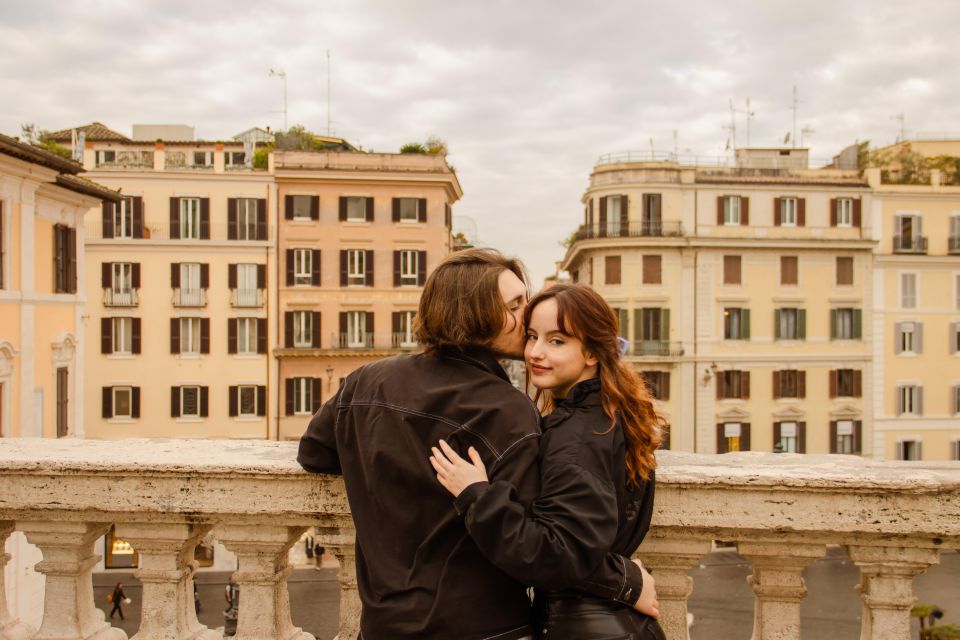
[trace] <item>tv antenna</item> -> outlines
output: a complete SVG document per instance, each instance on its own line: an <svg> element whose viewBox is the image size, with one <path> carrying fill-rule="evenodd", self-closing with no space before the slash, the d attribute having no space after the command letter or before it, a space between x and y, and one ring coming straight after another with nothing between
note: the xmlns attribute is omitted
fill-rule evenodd
<svg viewBox="0 0 960 640"><path fill-rule="evenodd" d="M902 142L905 138L905 116L903 112L901 112L892 117L891 115L891 119L897 120L898 124L898 136L896 142Z"/></svg>
<svg viewBox="0 0 960 640"><path fill-rule="evenodd" d="M275 70L271 67L269 74L270 77L279 77L283 80L284 90L284 104L283 108L284 120L284 132L288 131L287 130L287 75L284 70Z"/></svg>
<svg viewBox="0 0 960 640"><path fill-rule="evenodd" d="M796 149L797 137L797 113L800 102L798 98L796 85L793 85L793 98L791 107L793 114L792 141L792 147Z"/></svg>

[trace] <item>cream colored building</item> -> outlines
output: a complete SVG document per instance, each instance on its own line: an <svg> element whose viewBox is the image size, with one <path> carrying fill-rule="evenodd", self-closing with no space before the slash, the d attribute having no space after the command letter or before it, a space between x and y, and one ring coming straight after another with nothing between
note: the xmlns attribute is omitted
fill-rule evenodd
<svg viewBox="0 0 960 640"><path fill-rule="evenodd" d="M591 284L619 311L622 334L632 343L626 359L646 377L671 428L668 447L686 451L721 452L734 450L871 453L872 322L874 288L871 275L878 220L863 213L873 211L873 193L857 171L810 170L805 149L740 149L735 167L687 165L673 161L646 161L626 156L604 156L594 168L584 198L584 221L562 263L574 280Z"/></svg>
<svg viewBox="0 0 960 640"><path fill-rule="evenodd" d="M0 134L0 437L60 437L84 434L84 394L80 384L86 340L84 332L84 215L90 207L118 199L118 194L77 175L84 170L79 164Z"/></svg>
<svg viewBox="0 0 960 640"><path fill-rule="evenodd" d="M418 349L412 333L413 320L426 275L451 249L451 206L463 195L456 175L443 156L416 154L293 152L274 152L271 169L275 177L279 207L277 336L280 385L280 439L299 439L311 414L338 389L340 380L353 370L374 359Z"/></svg>

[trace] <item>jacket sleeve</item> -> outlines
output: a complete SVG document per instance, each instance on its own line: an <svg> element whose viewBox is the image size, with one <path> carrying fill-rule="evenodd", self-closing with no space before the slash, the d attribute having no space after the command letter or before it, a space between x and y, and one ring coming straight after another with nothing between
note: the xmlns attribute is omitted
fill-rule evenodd
<svg viewBox="0 0 960 640"><path fill-rule="evenodd" d="M327 401L311 419L306 431L300 440L297 461L306 470L313 473L342 474L335 436L336 426L339 415L340 392Z"/></svg>

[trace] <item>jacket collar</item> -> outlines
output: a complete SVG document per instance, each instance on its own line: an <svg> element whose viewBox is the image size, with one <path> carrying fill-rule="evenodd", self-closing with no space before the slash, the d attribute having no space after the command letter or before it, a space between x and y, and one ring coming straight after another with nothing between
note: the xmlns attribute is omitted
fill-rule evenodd
<svg viewBox="0 0 960 640"><path fill-rule="evenodd" d="M601 405L599 378L595 377L581 382L573 387L567 397L557 403L553 411L549 414L543 417L541 428L546 430L560 424L573 413L575 409L580 408L592 407Z"/></svg>
<svg viewBox="0 0 960 640"><path fill-rule="evenodd" d="M445 357L462 361L487 371L510 383L509 377L491 351L483 347L477 346L468 346L463 348L445 347L438 348L438 357Z"/></svg>

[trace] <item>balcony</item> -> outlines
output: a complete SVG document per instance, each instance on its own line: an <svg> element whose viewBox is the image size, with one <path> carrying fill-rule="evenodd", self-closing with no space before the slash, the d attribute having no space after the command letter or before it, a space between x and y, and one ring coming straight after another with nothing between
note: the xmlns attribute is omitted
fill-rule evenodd
<svg viewBox="0 0 960 640"><path fill-rule="evenodd" d="M628 237L632 238L643 237L679 237L683 235L682 223L678 221L631 221L626 226L620 225L613 226L609 224L602 228L599 224L589 225L581 225L578 229L575 236L576 241L599 238L620 237Z"/></svg>
<svg viewBox="0 0 960 640"><path fill-rule="evenodd" d="M107 307L137 307L139 304L139 289L131 289L120 291L115 290L111 288L105 288L103 291L103 305Z"/></svg>
<svg viewBox="0 0 960 640"><path fill-rule="evenodd" d="M101 151L97 152L95 164L96 169L148 169L152 170L154 167L154 152L146 150L130 150L126 151Z"/></svg>
<svg viewBox="0 0 960 640"><path fill-rule="evenodd" d="M137 638L220 638L198 623L192 611L193 549L208 532L239 557L235 578L243 595L237 637L271 640L308 640L289 618L288 549L311 527L316 527L316 540L339 559L339 638L357 638L360 608L354 565L354 534L341 479L304 473L295 462L297 443L264 441L3 439L0 456L0 546L16 530L39 549L44 559L35 569L45 576L42 636L74 640L93 638L124 640L95 609L92 585L95 541L115 525L117 534L139 553L144 617ZM654 526L637 554L656 577L662 624L671 640L687 640L687 602L695 586L689 575L718 539L732 543L752 568L750 583L754 597L753 636L756 640L800 640L802 603L806 594L803 570L826 553L828 545L838 545L860 572L859 605L847 612L852 621L861 615L862 638L869 640L910 639L910 608L914 603L913 578L939 562L940 551L960 548L960 482L955 463L871 461L851 456L742 453L707 455L660 451ZM0 599L0 622L7 637L29 637L34 632L7 611L5 599ZM0 595L5 591L3 567L10 557L0 554ZM31 613L40 609L39 601L31 601Z"/></svg>
<svg viewBox="0 0 960 640"><path fill-rule="evenodd" d="M638 340L632 342L632 350L629 355L642 356L679 357L684 354L684 350L680 342L673 342L658 340Z"/></svg>
<svg viewBox="0 0 960 640"><path fill-rule="evenodd" d="M893 252L901 254L926 254L928 250L928 239L924 236L913 235L907 236L896 234L893 240Z"/></svg>
<svg viewBox="0 0 960 640"><path fill-rule="evenodd" d="M396 349L404 349L415 350L420 348L420 346L413 337L413 336L404 332L395 332L391 334L391 346Z"/></svg>
<svg viewBox="0 0 960 640"><path fill-rule="evenodd" d="M334 334L333 343L337 349L372 349L374 346L374 334L371 332L362 332L358 334L350 333L344 333Z"/></svg>
<svg viewBox="0 0 960 640"><path fill-rule="evenodd" d="M231 306L235 308L259 308L264 306L266 290L260 289L237 289L235 288L231 290Z"/></svg>
<svg viewBox="0 0 960 640"><path fill-rule="evenodd" d="M948 239L948 255L960 255L960 236L950 236Z"/></svg>
<svg viewBox="0 0 960 640"><path fill-rule="evenodd" d="M173 305L176 307L186 307L201 308L207 306L207 293L206 289L197 289L175 288L173 291Z"/></svg>

